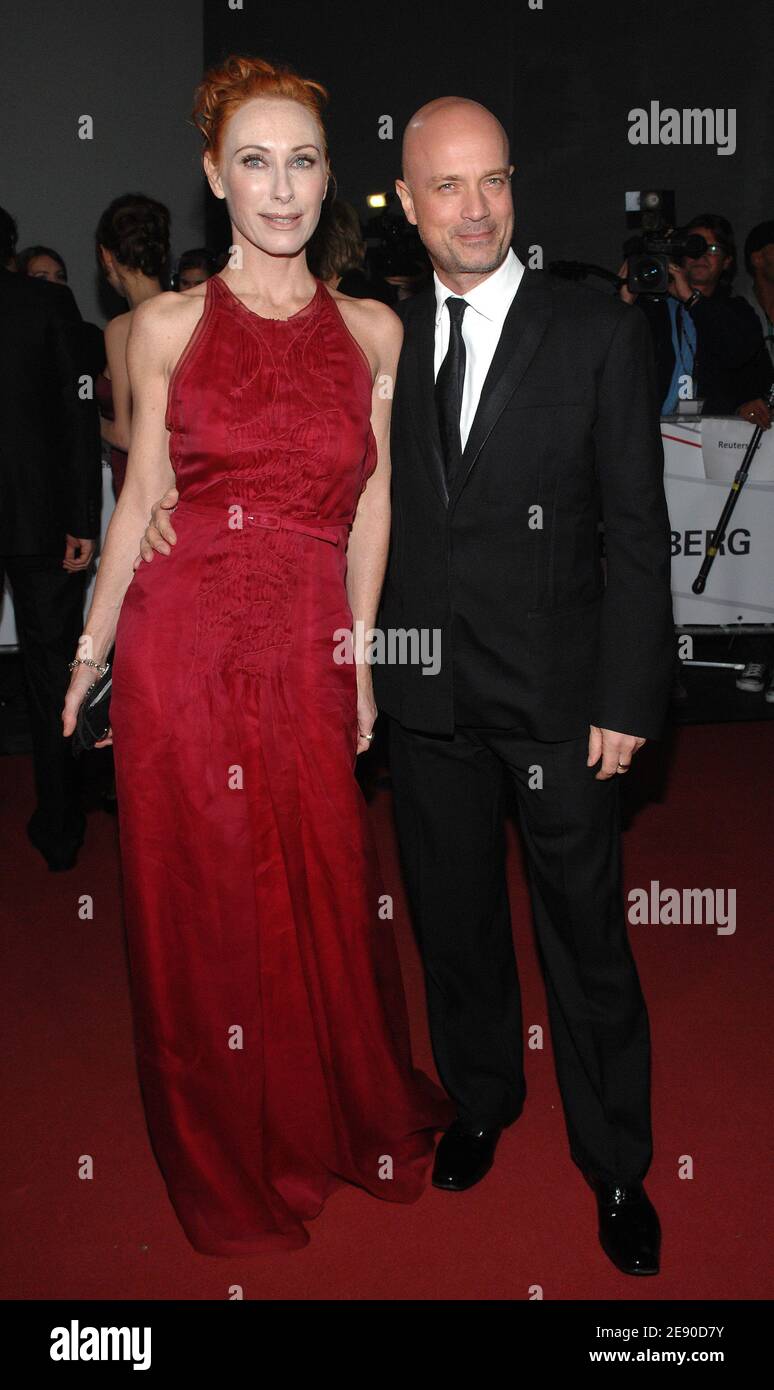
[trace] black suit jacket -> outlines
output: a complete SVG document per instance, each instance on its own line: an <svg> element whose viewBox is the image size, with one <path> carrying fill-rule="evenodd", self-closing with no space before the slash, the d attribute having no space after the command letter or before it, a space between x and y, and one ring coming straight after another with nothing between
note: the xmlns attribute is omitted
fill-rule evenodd
<svg viewBox="0 0 774 1390"><path fill-rule="evenodd" d="M66 532L83 539L99 537L101 502L101 447L98 409L94 397L81 399L81 377L91 375L97 358L70 288L38 281L0 268L0 554L63 554Z"/></svg>
<svg viewBox="0 0 774 1390"><path fill-rule="evenodd" d="M440 673L424 675L421 663L394 660L373 667L378 706L411 728L448 735L458 723L522 729L538 739L557 741L583 736L592 724L648 738L659 737L668 701L675 649L670 586L670 530L663 485L663 460L652 346L643 314L593 289L526 269L504 324L451 494L447 493L434 401L434 293L432 288L401 305L405 333L394 392L391 435L393 516L391 546L379 622L384 630L440 629ZM599 520L605 520L606 584L600 559Z"/></svg>

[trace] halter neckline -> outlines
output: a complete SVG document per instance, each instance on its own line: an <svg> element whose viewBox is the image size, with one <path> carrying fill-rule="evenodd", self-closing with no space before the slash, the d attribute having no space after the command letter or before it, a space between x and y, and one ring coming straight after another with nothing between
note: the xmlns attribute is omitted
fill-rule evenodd
<svg viewBox="0 0 774 1390"><path fill-rule="evenodd" d="M211 278L219 283L231 300L246 314L260 322L269 324L290 323L309 312L316 304L324 287L323 282L315 277L316 283L315 292L309 301L287 318L273 318L261 315L250 309L230 288L220 274L216 273Z"/></svg>

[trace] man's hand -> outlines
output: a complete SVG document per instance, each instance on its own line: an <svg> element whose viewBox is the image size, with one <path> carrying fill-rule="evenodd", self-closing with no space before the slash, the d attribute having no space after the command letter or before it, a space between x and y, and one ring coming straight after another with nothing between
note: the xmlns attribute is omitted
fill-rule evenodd
<svg viewBox="0 0 774 1390"><path fill-rule="evenodd" d="M625 282L619 289L619 296L622 301L630 305L635 303L637 298L637 293L630 290ZM626 282L629 274L628 259L625 259L620 267L618 271L618 276Z"/></svg>
<svg viewBox="0 0 774 1390"><path fill-rule="evenodd" d="M670 262L668 267L669 273L669 294L685 303L694 294L694 290L687 278L685 270L675 263Z"/></svg>
<svg viewBox="0 0 774 1390"><path fill-rule="evenodd" d="M587 766L592 767L602 759L600 770L596 774L596 780L603 780L627 771L634 755L644 744L646 740L640 737L600 728L596 726L590 726L589 745Z"/></svg>
<svg viewBox="0 0 774 1390"><path fill-rule="evenodd" d="M737 408L736 414L744 419L751 420L756 425L760 425L764 429L768 429L771 424L771 413L766 401L761 398L757 398L744 403Z"/></svg>
<svg viewBox="0 0 774 1390"><path fill-rule="evenodd" d="M134 562L133 571L138 568L142 558L148 562L152 560L154 551L167 555L171 554L171 546L176 543L176 537L169 514L177 506L179 494L177 488L170 488L158 502L152 507L151 518L140 543L140 553Z"/></svg>
<svg viewBox="0 0 774 1390"><path fill-rule="evenodd" d="M62 566L69 572L77 572L87 569L90 565L94 556L96 544L95 540L74 537L68 533L66 537L66 546Z"/></svg>

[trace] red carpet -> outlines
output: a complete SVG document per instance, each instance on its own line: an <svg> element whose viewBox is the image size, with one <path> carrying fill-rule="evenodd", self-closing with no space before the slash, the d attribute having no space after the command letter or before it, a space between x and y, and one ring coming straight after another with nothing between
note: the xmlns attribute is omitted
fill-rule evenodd
<svg viewBox="0 0 774 1390"><path fill-rule="evenodd" d="M27 840L23 825L33 806L29 759L4 758L0 816L3 856L5 1130L15 1134L1 1161L7 1228L1 1295L21 1299L228 1299L230 1286L241 1284L246 1299L293 1300L527 1300L537 1284L546 1299L763 1299L771 1296L761 1194L769 1188L767 1124L771 1108L772 1008L766 968L772 953L772 765L774 725L761 723L683 728L672 751L663 799L644 803L624 838L627 887L736 889L736 932L720 936L712 925L631 926L630 935L649 1006L652 1030L655 1155L646 1186L661 1215L664 1237L661 1276L638 1280L617 1274L596 1244L594 1198L569 1157L517 845L513 836L511 889L526 1024L544 1027L545 1049L525 1053L529 1093L524 1115L502 1138L494 1169L467 1195L428 1191L417 1205L397 1208L351 1188L335 1194L309 1230L313 1241L305 1250L234 1260L197 1256L177 1225L147 1140L134 1066L120 910L116 823L99 809L90 813L86 844L74 871L52 875ZM432 1071L420 969L402 898L388 792L380 789L371 804L388 887L393 892L418 1062ZM659 750L645 750L626 791L635 794L657 766ZM78 1178L85 1155L93 1160L93 1179ZM93 899L93 917L80 916L84 896ZM694 1177L680 1178L688 1158Z"/></svg>

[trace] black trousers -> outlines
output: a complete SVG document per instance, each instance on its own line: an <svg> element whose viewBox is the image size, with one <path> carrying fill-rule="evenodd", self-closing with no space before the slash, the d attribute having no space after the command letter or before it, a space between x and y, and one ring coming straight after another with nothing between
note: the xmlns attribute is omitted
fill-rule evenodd
<svg viewBox="0 0 774 1390"><path fill-rule="evenodd" d="M10 579L17 632L28 703L37 804L35 815L37 827L51 844L64 846L81 837L85 821L80 799L80 767L71 750L71 738L63 738L61 713L70 678L68 663L74 658L82 629L86 572L70 573L62 568L62 555L0 556L0 589L6 573Z"/></svg>
<svg viewBox="0 0 774 1390"><path fill-rule="evenodd" d="M572 1158L582 1170L603 1180L632 1183L642 1179L653 1157L650 1112L650 1040L648 1016L627 934L621 882L618 777L597 781L594 768L587 768L588 739L544 744L516 732L458 727L452 738L411 731L390 718L390 759L397 827L406 885L425 972L430 1029L438 1074L463 1119L479 1127L506 1126L518 1118L525 1100L521 1003L505 874L505 790L510 779L516 790L540 960L545 983L555 1061Z"/></svg>

